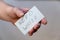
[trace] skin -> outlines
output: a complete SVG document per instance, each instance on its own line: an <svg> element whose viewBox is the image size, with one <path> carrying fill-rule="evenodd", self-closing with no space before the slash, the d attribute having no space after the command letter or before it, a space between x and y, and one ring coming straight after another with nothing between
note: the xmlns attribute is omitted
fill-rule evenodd
<svg viewBox="0 0 60 40"><path fill-rule="evenodd" d="M23 16L24 16L24 14L30 9L26 8L19 8L21 9L14 7L10 6L1 1L0 2L0 6L1 4L0 9L0 20L2 20L10 22L13 24L20 18ZM46 25L47 24L47 20L44 18L37 24L28 32L29 36L32 36L33 34L34 33L40 28L41 24L42 24Z"/></svg>

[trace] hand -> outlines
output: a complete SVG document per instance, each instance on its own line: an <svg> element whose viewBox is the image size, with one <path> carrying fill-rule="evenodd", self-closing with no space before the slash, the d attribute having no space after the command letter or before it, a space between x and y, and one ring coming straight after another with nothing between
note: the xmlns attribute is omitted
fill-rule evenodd
<svg viewBox="0 0 60 40"><path fill-rule="evenodd" d="M30 9L26 8L20 9L12 7L10 8L8 8L7 11L9 16L8 17L10 18L6 18L11 20L6 20L12 22L13 24L21 17ZM31 37L33 34L34 33L40 28L41 24L42 24L46 25L47 23L47 21L44 17L40 22L33 27L28 33ZM8 12L8 10L9 10L9 11Z"/></svg>
<svg viewBox="0 0 60 40"><path fill-rule="evenodd" d="M0 6L0 19L7 21L8 21L14 24L17 20L23 16L29 9L26 8L20 9L13 7L9 6L6 4L2 2L0 2L0 4L3 6ZM40 22L33 27L28 33L31 37L33 34L34 33L40 28L41 24L42 24L46 25L47 23L46 19L44 17Z"/></svg>
<svg viewBox="0 0 60 40"><path fill-rule="evenodd" d="M27 8L19 9L15 7L9 6L6 4L2 2L0 2L0 5L3 5L1 6L0 7L0 19L11 22L14 24L18 19L24 15L24 13L28 11L28 9Z"/></svg>

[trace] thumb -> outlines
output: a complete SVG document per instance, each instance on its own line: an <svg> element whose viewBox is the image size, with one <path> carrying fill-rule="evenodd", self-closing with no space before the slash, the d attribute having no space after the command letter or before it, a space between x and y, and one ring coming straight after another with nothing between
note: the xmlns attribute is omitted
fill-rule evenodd
<svg viewBox="0 0 60 40"><path fill-rule="evenodd" d="M19 8L15 8L13 9L15 13L18 17L22 17L24 15L23 11L18 9Z"/></svg>

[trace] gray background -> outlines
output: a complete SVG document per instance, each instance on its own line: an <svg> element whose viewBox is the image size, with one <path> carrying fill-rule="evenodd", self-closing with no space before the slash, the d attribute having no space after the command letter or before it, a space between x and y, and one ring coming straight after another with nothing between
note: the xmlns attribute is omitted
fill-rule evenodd
<svg viewBox="0 0 60 40"><path fill-rule="evenodd" d="M19 1L60 1L60 0L18 0ZM16 0L14 0L16 1L18 1Z"/></svg>
<svg viewBox="0 0 60 40"><path fill-rule="evenodd" d="M31 1L60 1L60 0L28 0ZM27 0L19 0L22 1L29 1Z"/></svg>
<svg viewBox="0 0 60 40"><path fill-rule="evenodd" d="M28 0L31 1L60 1L60 0ZM18 0L21 1L29 1L27 0Z"/></svg>
<svg viewBox="0 0 60 40"><path fill-rule="evenodd" d="M25 7L30 8L34 6L34 5L38 7L39 9L45 16L48 21L48 23L45 27L45 25L42 25L40 29L31 37L27 35L24 36L18 29L18 28L11 24L11 23L3 21L0 20L0 40L60 40L60 2L58 1L17 1L15 2L11 2L11 4L19 8L27 8Z"/></svg>

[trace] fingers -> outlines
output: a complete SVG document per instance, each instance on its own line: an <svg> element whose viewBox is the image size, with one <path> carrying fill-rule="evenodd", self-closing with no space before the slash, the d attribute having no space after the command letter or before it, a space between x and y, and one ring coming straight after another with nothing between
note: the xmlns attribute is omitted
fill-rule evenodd
<svg viewBox="0 0 60 40"><path fill-rule="evenodd" d="M18 17L20 17L24 15L26 13L28 13L26 12L30 9L26 8L20 9L21 8L17 9L19 8L14 8L14 11Z"/></svg>
<svg viewBox="0 0 60 40"><path fill-rule="evenodd" d="M29 8L24 8L19 10L22 10L24 14L27 13L28 10L29 12Z"/></svg>
<svg viewBox="0 0 60 40"><path fill-rule="evenodd" d="M40 28L41 24L39 23L36 25L28 32L29 36L32 36L33 34L34 33Z"/></svg>
<svg viewBox="0 0 60 40"><path fill-rule="evenodd" d="M46 25L47 23L47 21L44 17L40 22L31 29L28 33L31 37L33 34L34 33L40 28L41 24L42 24Z"/></svg>
<svg viewBox="0 0 60 40"><path fill-rule="evenodd" d="M41 21L42 24L46 25L47 23L47 21L44 17Z"/></svg>
<svg viewBox="0 0 60 40"><path fill-rule="evenodd" d="M34 31L33 27L28 33L30 35L28 36L32 36Z"/></svg>
<svg viewBox="0 0 60 40"><path fill-rule="evenodd" d="M14 23L21 17L25 14L23 13L28 11L26 10L28 9L23 9L21 10L17 8L12 7L8 7L10 8L7 8L7 13L10 18L11 18L11 22ZM23 11L24 11L25 12L23 12Z"/></svg>
<svg viewBox="0 0 60 40"><path fill-rule="evenodd" d="M37 24L33 27L36 31L37 30L40 28L41 24L42 23L39 23Z"/></svg>
<svg viewBox="0 0 60 40"><path fill-rule="evenodd" d="M14 7L8 7L6 10L8 14L11 14L9 16L14 18L15 17L21 17L30 9L26 8L21 9Z"/></svg>

